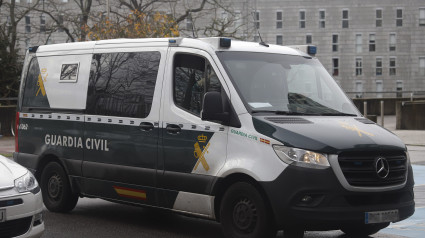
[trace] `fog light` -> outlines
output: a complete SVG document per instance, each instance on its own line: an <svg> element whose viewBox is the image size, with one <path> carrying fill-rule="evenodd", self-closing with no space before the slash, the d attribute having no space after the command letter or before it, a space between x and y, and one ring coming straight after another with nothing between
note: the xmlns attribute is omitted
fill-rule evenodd
<svg viewBox="0 0 425 238"><path fill-rule="evenodd" d="M301 202L306 203L310 203L313 199L311 196L307 195L305 195L301 200Z"/></svg>
<svg viewBox="0 0 425 238"><path fill-rule="evenodd" d="M39 213L35 215L34 214L34 219L33 226L37 226L43 223L43 215L41 211L40 213Z"/></svg>

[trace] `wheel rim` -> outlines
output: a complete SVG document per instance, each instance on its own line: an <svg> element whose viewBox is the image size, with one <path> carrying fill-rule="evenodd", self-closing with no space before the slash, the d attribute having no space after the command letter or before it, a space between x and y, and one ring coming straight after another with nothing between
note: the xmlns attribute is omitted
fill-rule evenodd
<svg viewBox="0 0 425 238"><path fill-rule="evenodd" d="M233 222L237 229L245 233L248 233L253 231L255 227L257 220L257 210L255 206L252 201L246 198L239 200L235 205L233 211Z"/></svg>
<svg viewBox="0 0 425 238"><path fill-rule="evenodd" d="M63 185L61 177L57 174L54 174L49 178L47 186L48 193L50 198L56 201L59 200L62 193Z"/></svg>

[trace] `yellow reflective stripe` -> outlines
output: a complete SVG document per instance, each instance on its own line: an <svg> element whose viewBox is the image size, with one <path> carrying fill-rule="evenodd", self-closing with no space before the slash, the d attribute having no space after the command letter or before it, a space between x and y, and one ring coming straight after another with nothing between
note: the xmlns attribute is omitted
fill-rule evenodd
<svg viewBox="0 0 425 238"><path fill-rule="evenodd" d="M126 188L118 187L114 186L115 191L121 196L126 197L132 198L141 199L145 200L147 198L146 194L147 193L142 190L139 190Z"/></svg>

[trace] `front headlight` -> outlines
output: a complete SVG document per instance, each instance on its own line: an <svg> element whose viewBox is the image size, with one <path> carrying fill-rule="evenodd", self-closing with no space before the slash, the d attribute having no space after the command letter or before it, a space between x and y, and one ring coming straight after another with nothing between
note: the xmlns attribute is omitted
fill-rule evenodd
<svg viewBox="0 0 425 238"><path fill-rule="evenodd" d="M36 179L30 171L29 170L26 174L19 178L14 181L15 187L17 191L21 193L28 192L37 193L39 189L39 187Z"/></svg>
<svg viewBox="0 0 425 238"><path fill-rule="evenodd" d="M314 167L319 166L326 167L330 167L330 165L326 154L323 154L310 151L296 148L279 145L273 145L274 150L280 159L286 163L296 165L305 165L309 167Z"/></svg>

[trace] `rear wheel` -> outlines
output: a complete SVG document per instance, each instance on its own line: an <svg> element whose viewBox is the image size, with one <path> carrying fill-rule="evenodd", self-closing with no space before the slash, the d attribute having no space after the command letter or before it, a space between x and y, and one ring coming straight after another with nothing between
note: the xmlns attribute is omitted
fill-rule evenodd
<svg viewBox="0 0 425 238"><path fill-rule="evenodd" d="M47 164L43 170L41 176L41 186L44 204L49 211L56 212L68 212L74 209L77 203L78 199L78 194L74 194L71 189L69 180L67 175L61 165L56 162L52 162Z"/></svg>
<svg viewBox="0 0 425 238"><path fill-rule="evenodd" d="M344 233L351 237L367 237L378 232L382 229L387 227L391 223L380 223L378 224L361 224L348 226L341 229Z"/></svg>
<svg viewBox="0 0 425 238"><path fill-rule="evenodd" d="M264 238L275 237L277 232L270 212L265 203L261 194L257 191L255 187L248 183L242 182L238 182L229 187L229 188L225 193L222 199L220 210L221 220L223 231L226 237L233 238Z"/></svg>

